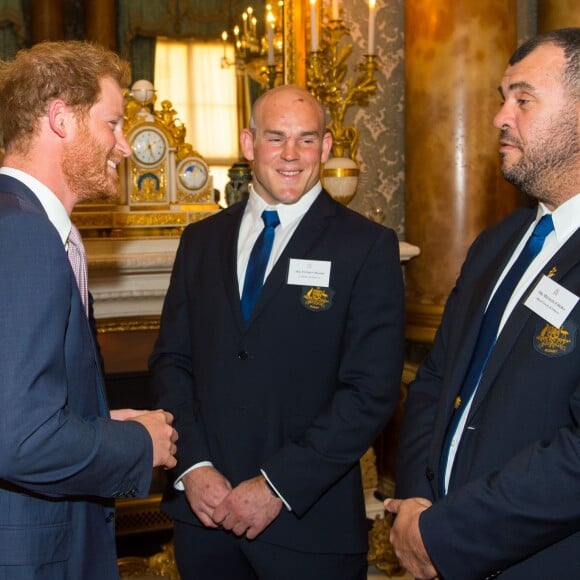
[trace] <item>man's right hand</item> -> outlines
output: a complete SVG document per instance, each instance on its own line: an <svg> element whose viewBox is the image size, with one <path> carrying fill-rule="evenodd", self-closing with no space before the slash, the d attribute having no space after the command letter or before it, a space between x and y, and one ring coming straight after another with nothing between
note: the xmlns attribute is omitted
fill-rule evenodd
<svg viewBox="0 0 580 580"><path fill-rule="evenodd" d="M171 413L161 410L156 410L142 413L137 416L127 419L136 421L142 424L148 431L153 443L153 467L161 467L168 469L175 467L177 462L175 458L176 448L176 443L178 439L177 431L172 427L173 417Z"/></svg>
<svg viewBox="0 0 580 580"><path fill-rule="evenodd" d="M186 497L192 510L205 527L215 528L219 527L212 518L215 509L230 492L232 487L229 481L216 469L210 466L204 466L193 469L184 475L181 481L184 484Z"/></svg>

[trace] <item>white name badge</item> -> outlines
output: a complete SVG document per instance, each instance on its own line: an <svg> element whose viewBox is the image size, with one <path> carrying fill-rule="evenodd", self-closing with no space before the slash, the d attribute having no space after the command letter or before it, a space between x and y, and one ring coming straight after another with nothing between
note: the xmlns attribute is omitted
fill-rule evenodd
<svg viewBox="0 0 580 580"><path fill-rule="evenodd" d="M291 285L328 287L330 279L331 263L330 261L290 259L289 269L287 283Z"/></svg>
<svg viewBox="0 0 580 580"><path fill-rule="evenodd" d="M543 276L524 303L530 309L556 328L560 328L579 300L579 297L548 277Z"/></svg>

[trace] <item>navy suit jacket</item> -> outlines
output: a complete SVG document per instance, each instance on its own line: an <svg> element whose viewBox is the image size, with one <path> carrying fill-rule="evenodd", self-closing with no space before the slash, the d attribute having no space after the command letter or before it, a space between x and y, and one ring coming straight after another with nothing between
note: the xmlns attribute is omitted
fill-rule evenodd
<svg viewBox="0 0 580 580"><path fill-rule="evenodd" d="M431 352L419 370L416 379L409 387L399 444L396 479L398 497L424 496L436 503L420 516L420 528L428 551L445 580L476 580L500 575L507 580L523 580L578 577L580 565L580 353L577 346L580 304L571 312L560 331L522 304L540 277L533 281L506 323L489 360L472 405L453 468L448 495L440 497L439 463L447 425L476 341L477 334L490 293L513 250L536 215L536 209L522 209L482 233L473 244L449 299ZM542 272L575 294L580 294L580 231L576 232L549 262Z"/></svg>
<svg viewBox="0 0 580 580"><path fill-rule="evenodd" d="M375 439L396 407L402 370L404 306L402 276L397 239L393 231L378 225L332 200L324 191L309 209L268 277L247 328L242 321L237 273L237 239L245 201L185 229L180 243L162 315L160 335L150 362L157 403L173 413L180 438L176 475L201 461L210 460L234 485L265 472L293 510L283 509L278 517L257 539L308 552L362 553L367 549L367 532L359 460ZM324 291L286 284L290 258L331 262L330 287ZM163 506L174 518L199 525L183 494L169 487Z"/></svg>
<svg viewBox="0 0 580 580"><path fill-rule="evenodd" d="M63 244L35 195L20 182L0 174L0 407L2 414L0 421L0 577L6 572L11 579L30 578L104 579L117 577L113 503L111 497L147 496L152 470L152 445L147 431L137 422L110 420L95 342Z"/></svg>

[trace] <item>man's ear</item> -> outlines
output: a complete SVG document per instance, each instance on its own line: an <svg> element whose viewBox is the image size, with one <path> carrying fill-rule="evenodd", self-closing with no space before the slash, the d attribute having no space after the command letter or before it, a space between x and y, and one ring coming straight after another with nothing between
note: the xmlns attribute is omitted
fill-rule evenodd
<svg viewBox="0 0 580 580"><path fill-rule="evenodd" d="M332 134L328 130L323 134L322 145L321 162L326 163L330 155L331 150L333 141Z"/></svg>
<svg viewBox="0 0 580 580"><path fill-rule="evenodd" d="M70 114L70 111L67 105L60 99L55 99L49 103L47 113L50 127L59 137L64 138L67 134L67 121Z"/></svg>
<svg viewBox="0 0 580 580"><path fill-rule="evenodd" d="M240 141L242 153L247 161L253 161L254 157L254 135L250 129L245 128L241 132L240 137Z"/></svg>

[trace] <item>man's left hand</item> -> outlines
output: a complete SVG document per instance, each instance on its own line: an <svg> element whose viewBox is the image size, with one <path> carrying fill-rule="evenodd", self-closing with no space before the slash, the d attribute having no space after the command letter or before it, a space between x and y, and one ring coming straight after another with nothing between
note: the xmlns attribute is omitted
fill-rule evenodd
<svg viewBox="0 0 580 580"><path fill-rule="evenodd" d="M386 510L397 515L390 533L390 541L394 548L395 552L401 563L416 579L432 579L437 577L437 572L428 554L422 539L419 527L419 515L433 504L428 500L423 498L411 498L406 500L390 499L385 500L384 505Z"/></svg>
<svg viewBox="0 0 580 580"><path fill-rule="evenodd" d="M282 501L273 495L266 483L265 478L261 475L241 483L230 492L215 509L212 516L215 523L239 536L245 535L247 539L254 539L277 517L282 507Z"/></svg>

